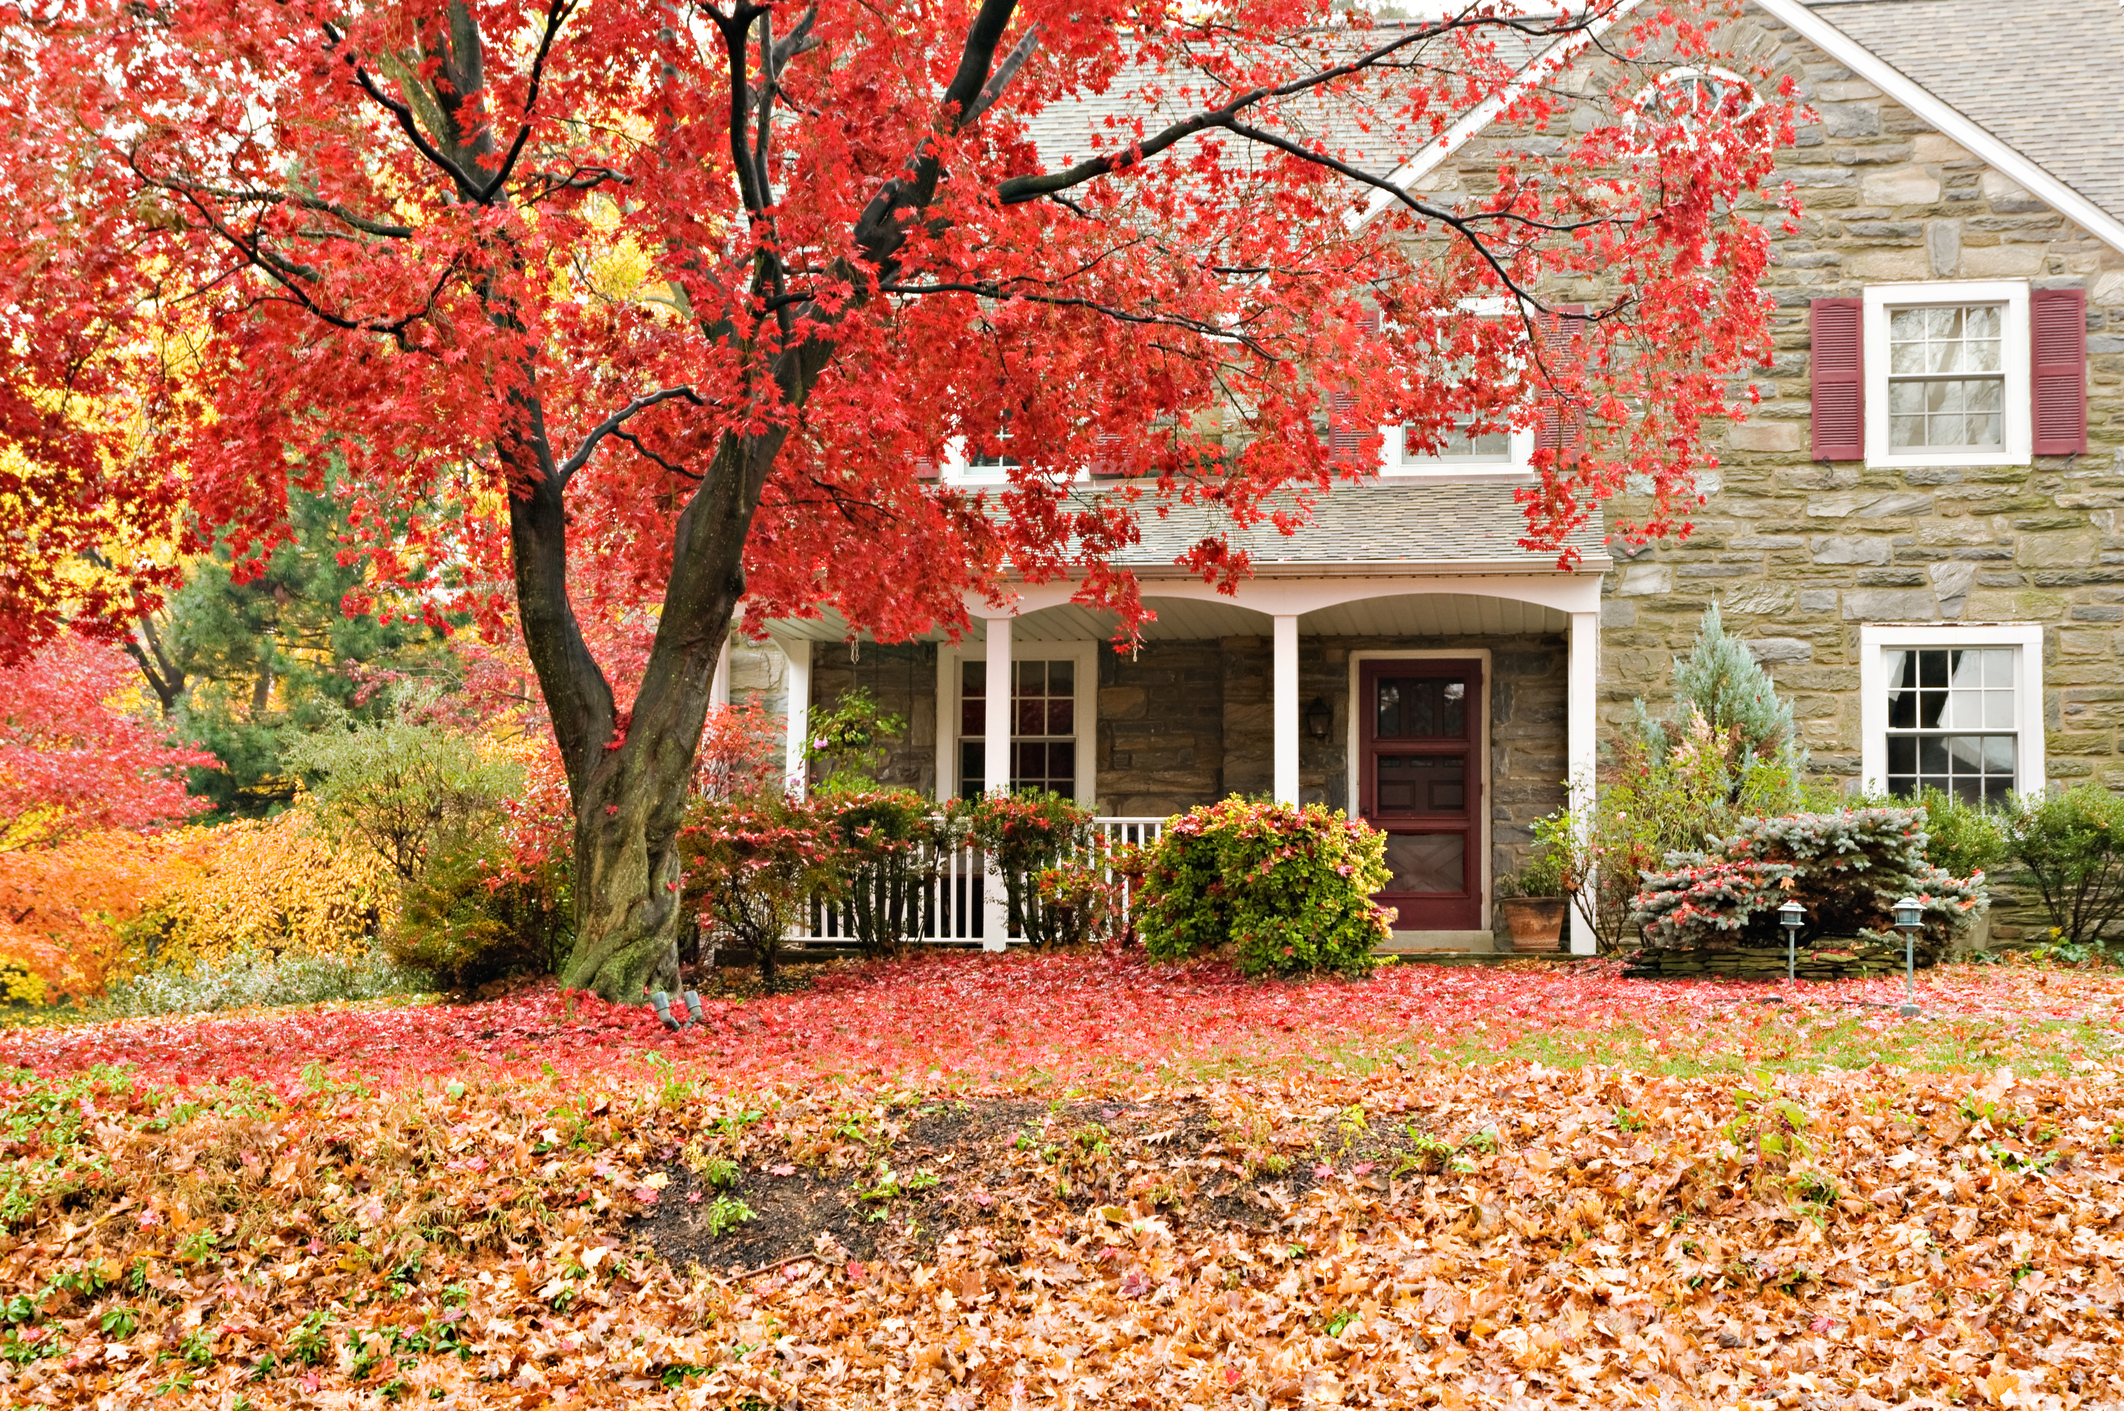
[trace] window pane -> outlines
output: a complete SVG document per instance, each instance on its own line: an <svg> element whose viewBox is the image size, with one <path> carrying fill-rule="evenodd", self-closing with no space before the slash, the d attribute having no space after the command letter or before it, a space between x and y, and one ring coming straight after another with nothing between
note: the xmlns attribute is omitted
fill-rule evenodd
<svg viewBox="0 0 2124 1411"><path fill-rule="evenodd" d="M1381 739L1464 739L1467 733L1466 682L1441 678L1396 678L1379 680L1376 687L1376 734Z"/></svg>
<svg viewBox="0 0 2124 1411"><path fill-rule="evenodd" d="M979 798L985 785L985 753L983 743L977 739L961 742L960 751L960 797L970 799Z"/></svg>
<svg viewBox="0 0 2124 1411"><path fill-rule="evenodd" d="M1051 697L1047 705L1047 728L1049 734L1059 736L1074 735L1074 700L1068 696Z"/></svg>
<svg viewBox="0 0 2124 1411"><path fill-rule="evenodd" d="M1045 663L1046 671L1046 691L1052 697L1065 697L1074 693L1074 660L1058 660Z"/></svg>
<svg viewBox="0 0 2124 1411"><path fill-rule="evenodd" d="M986 723L985 708L985 662L969 661L962 663L962 693L960 733L963 737L979 737L985 734Z"/></svg>

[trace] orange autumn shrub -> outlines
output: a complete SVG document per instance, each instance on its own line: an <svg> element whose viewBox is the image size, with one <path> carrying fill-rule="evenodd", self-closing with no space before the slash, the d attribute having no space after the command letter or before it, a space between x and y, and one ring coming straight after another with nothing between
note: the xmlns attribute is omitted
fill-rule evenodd
<svg viewBox="0 0 2124 1411"><path fill-rule="evenodd" d="M381 862L363 851L335 844L299 809L269 819L173 830L155 834L112 831L81 836L56 846L0 853L0 1003L39 1003L100 997L111 983L144 969L293 954L357 957L368 951L395 899Z"/></svg>
<svg viewBox="0 0 2124 1411"><path fill-rule="evenodd" d="M212 830L193 828L153 834L116 830L84 834L55 846L0 853L0 982L7 990L0 1000L26 1004L95 996L132 967L124 932L175 883L196 877L211 849Z"/></svg>

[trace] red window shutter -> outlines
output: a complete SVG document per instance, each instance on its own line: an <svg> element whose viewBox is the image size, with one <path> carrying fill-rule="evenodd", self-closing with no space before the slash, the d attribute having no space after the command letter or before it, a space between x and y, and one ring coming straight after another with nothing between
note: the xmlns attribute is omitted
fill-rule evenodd
<svg viewBox="0 0 2124 1411"><path fill-rule="evenodd" d="M1583 305L1566 305L1544 316L1540 323L1542 338L1542 358L1552 375L1560 375L1585 359L1584 338L1587 322ZM1579 450L1584 438L1584 412L1576 407L1567 408L1552 394L1543 398L1534 448L1559 452L1559 459Z"/></svg>
<svg viewBox="0 0 2124 1411"><path fill-rule="evenodd" d="M1860 460L1864 458L1863 300L1856 298L1823 298L1810 301L1811 427L1813 457L1819 461Z"/></svg>
<svg viewBox="0 0 2124 1411"><path fill-rule="evenodd" d="M2069 455L2087 451L2086 356L2086 294L2082 288L2038 289L2031 292L2033 371L2033 453L2039 455Z"/></svg>
<svg viewBox="0 0 2124 1411"><path fill-rule="evenodd" d="M1351 413L1356 400L1355 393L1347 388L1336 388L1329 393L1329 425L1328 446L1330 460L1338 464L1354 464L1363 436L1363 429L1355 424Z"/></svg>
<svg viewBox="0 0 2124 1411"><path fill-rule="evenodd" d="M1331 390L1328 396L1328 431L1327 438L1329 459L1339 465L1356 464L1360 447L1371 429L1357 424L1351 414L1357 399L1354 391L1347 386ZM1359 326L1366 335L1375 335L1382 330L1381 314L1377 308L1367 307L1360 312Z"/></svg>
<svg viewBox="0 0 2124 1411"><path fill-rule="evenodd" d="M1118 450L1122 439L1117 433L1101 432L1096 435L1096 447L1088 466L1089 474L1095 479L1106 479L1123 477L1129 474L1129 468L1121 459Z"/></svg>

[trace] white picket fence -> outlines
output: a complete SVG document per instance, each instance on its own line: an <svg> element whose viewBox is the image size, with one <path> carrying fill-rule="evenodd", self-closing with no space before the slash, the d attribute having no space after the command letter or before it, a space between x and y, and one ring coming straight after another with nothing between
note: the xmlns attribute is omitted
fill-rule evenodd
<svg viewBox="0 0 2124 1411"><path fill-rule="evenodd" d="M1008 932L1008 909L1001 876L989 870L982 850L967 844L945 856L935 878L924 886L919 901L922 919L919 940L924 943L974 945L998 951L1020 938ZM1102 861L1114 846L1154 841L1162 832L1166 821L1163 817L1095 817L1093 849L1100 855L1102 875L1110 882L1114 876ZM785 939L791 945L843 945L851 936L842 908L821 902L812 905L808 923L793 927ZM1132 902L1124 888L1122 904L1124 918Z"/></svg>

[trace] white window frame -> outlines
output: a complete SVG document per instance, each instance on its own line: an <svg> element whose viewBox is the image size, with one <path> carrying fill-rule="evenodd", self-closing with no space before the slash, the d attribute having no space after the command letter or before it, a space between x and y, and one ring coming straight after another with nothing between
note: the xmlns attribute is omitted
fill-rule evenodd
<svg viewBox="0 0 2124 1411"><path fill-rule="evenodd" d="M2042 680L2043 626L2033 623L1989 622L1941 624L1899 623L1863 623L1860 630L1861 762L1864 785L1869 792L1885 795L1888 723L1886 651L1919 648L2014 648L2016 792L2033 793L2047 789Z"/></svg>
<svg viewBox="0 0 2124 1411"><path fill-rule="evenodd" d="M1381 426L1382 444L1381 462L1376 473L1383 479L1415 479L1469 483L1521 482L1536 478L1531 463L1535 450L1536 434L1534 426L1510 426L1507 459L1502 463L1447 460L1432 456L1407 456L1404 452L1405 439L1400 425ZM1504 318L1513 311L1514 301L1502 296L1463 301L1462 308L1480 318Z"/></svg>
<svg viewBox="0 0 2124 1411"><path fill-rule="evenodd" d="M1867 286L1863 292L1863 347L1866 462L1869 468L2023 466L2032 464L2032 361L2029 286L2025 280L1911 282ZM1899 309L1962 304L2004 304L2001 351L2004 373L2001 447L1955 450L1933 448L1899 451L1890 449L1889 390L1889 315Z"/></svg>
<svg viewBox="0 0 2124 1411"><path fill-rule="evenodd" d="M1023 468L1024 462L1013 462L1003 465L973 465L968 455L966 438L953 438L946 443L944 462L941 467L942 479L948 483L965 486L1006 486L1012 483L1012 473ZM1090 479L1088 468L1080 468L1072 474L1049 472L1059 484L1084 482Z"/></svg>
<svg viewBox="0 0 2124 1411"><path fill-rule="evenodd" d="M1097 676L1099 643L1090 641L1026 641L1013 631L1012 660L1073 660L1076 668L1074 740L1076 745L1075 802L1086 810L1095 808L1098 685ZM969 648L947 644L939 646L937 691L938 709L936 777L936 798L941 801L958 797L963 677L962 662L986 660L980 643Z"/></svg>

